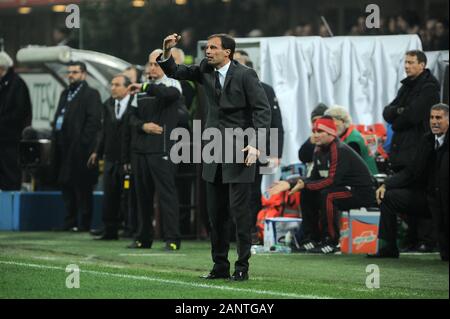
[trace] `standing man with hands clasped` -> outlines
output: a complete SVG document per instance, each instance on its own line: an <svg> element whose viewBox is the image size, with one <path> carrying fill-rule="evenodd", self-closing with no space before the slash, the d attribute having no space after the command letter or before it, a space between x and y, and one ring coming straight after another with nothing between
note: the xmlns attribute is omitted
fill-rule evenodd
<svg viewBox="0 0 450 319"><path fill-rule="evenodd" d="M223 141L225 128L242 129L252 128L256 129L261 128L269 129L271 116L269 103L255 71L236 62L233 58L236 44L233 38L225 34L215 34L208 38L206 49L206 58L198 65L185 66L176 64L171 55L171 49L176 46L181 38L178 34L172 34L165 38L163 45L164 52L157 60L167 76L180 80L192 80L204 85L208 102L207 122L204 129L217 128L221 133L223 147L227 140ZM202 278L209 279L230 278L230 263L228 259L229 243L229 227L230 217L235 221L236 229L238 259L235 263L235 270L230 280L239 281L248 280L248 275L251 241L251 215L249 210L250 188L255 179L256 168L254 164L260 153L256 144L256 137L245 139L243 135L233 138L233 148L236 154L231 163L224 161L225 153L222 146L221 160L217 161L217 153L212 161L203 159L203 178L207 183L207 205L211 228L212 259L214 263L212 270ZM245 162L237 160L238 152L242 152L246 155ZM245 147L236 151L236 144L243 141Z"/></svg>

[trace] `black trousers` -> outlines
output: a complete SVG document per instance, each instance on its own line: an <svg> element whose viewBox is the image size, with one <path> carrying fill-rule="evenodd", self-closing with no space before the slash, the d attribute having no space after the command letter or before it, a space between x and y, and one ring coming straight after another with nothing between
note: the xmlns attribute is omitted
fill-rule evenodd
<svg viewBox="0 0 450 319"><path fill-rule="evenodd" d="M255 232L256 230L257 215L262 208L261 198L262 194L261 191L261 187L262 179L263 175L259 173L259 165L257 162L256 170L255 181L251 186L250 204L251 218L252 228L253 226Z"/></svg>
<svg viewBox="0 0 450 319"><path fill-rule="evenodd" d="M427 210L427 205L425 193L421 189L407 188L400 188L398 189L391 189L385 192L384 198L380 206L381 213L380 218L379 238L385 240L392 249L397 249L397 215L404 215L410 227L416 231L418 226L414 224L415 221L419 221L419 212Z"/></svg>
<svg viewBox="0 0 450 319"><path fill-rule="evenodd" d="M92 220L93 202L93 185L82 185L72 186L66 185L62 187L62 193L65 209L66 211L65 224L64 228L74 227L78 226L78 211L81 216L81 223L79 226L80 229L85 230L89 230L91 225Z"/></svg>
<svg viewBox="0 0 450 319"><path fill-rule="evenodd" d="M236 183L222 184L221 168L218 167L216 178L214 183L207 182L207 205L210 222L211 230L212 259L214 263L213 271L222 272L228 272L230 268L228 257L230 238L230 222L232 219L236 226L236 239L238 259L235 263L235 271L248 271L251 245L251 213L249 209L250 191L251 183Z"/></svg>
<svg viewBox="0 0 450 319"><path fill-rule="evenodd" d="M112 162L106 160L104 166L104 190L103 205L102 218L105 228L104 230L106 234L116 235L118 231L120 222L122 220L120 215L122 206L121 204L123 197L122 195L123 191L123 169L121 164Z"/></svg>
<svg viewBox="0 0 450 319"><path fill-rule="evenodd" d="M154 236L153 221L154 211L153 213L154 205L153 201L155 190L159 195L161 217L163 226L164 240L168 242L176 241L177 243L180 239L179 220L179 210L178 197L175 182L175 166L168 158L164 159L162 154L134 154L133 158L132 169L134 173L135 180L138 214L138 231L136 237L137 240L148 243L152 243Z"/></svg>
<svg viewBox="0 0 450 319"><path fill-rule="evenodd" d="M0 143L0 190L7 191L20 190L21 186L21 177L22 179L21 170L19 164L18 143Z"/></svg>
<svg viewBox="0 0 450 319"><path fill-rule="evenodd" d="M439 194L434 196L429 194L427 197L427 202L431 212L433 221L434 229L439 245L440 252L441 258L448 261L449 255L449 221L448 196L447 199L441 199ZM443 201L447 200L447 202Z"/></svg>
<svg viewBox="0 0 450 319"><path fill-rule="evenodd" d="M310 239L326 241L335 244L339 243L340 233L340 212L344 210L357 209L363 207L371 207L375 205L375 189L371 187L362 188L330 187L319 191L302 191L302 196L301 200L302 204L303 224L303 230L306 236L310 236Z"/></svg>

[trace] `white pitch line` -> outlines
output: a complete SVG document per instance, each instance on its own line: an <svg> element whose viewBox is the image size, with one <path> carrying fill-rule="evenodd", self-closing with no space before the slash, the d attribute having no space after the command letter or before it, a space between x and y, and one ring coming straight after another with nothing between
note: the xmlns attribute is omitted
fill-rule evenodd
<svg viewBox="0 0 450 319"><path fill-rule="evenodd" d="M141 256L145 257L150 256L162 256L171 257L182 256L186 256L186 254L175 254L165 253L167 254L161 253L151 253L145 254L131 253L122 253L124 254L119 254L119 256Z"/></svg>
<svg viewBox="0 0 450 319"><path fill-rule="evenodd" d="M144 281L149 281L161 283L187 286L197 288L205 288L230 291L249 293L282 297L291 298L316 299L332 299L331 297L312 295L306 295L291 293L277 292L279 291L262 290L239 288L227 286L219 286L204 284L199 284L175 280L171 280L142 276L121 274L80 269L80 273L86 273L95 275L110 276L114 277ZM20 266L32 268L56 270L66 271L64 267L52 266L8 261L0 261L0 264Z"/></svg>

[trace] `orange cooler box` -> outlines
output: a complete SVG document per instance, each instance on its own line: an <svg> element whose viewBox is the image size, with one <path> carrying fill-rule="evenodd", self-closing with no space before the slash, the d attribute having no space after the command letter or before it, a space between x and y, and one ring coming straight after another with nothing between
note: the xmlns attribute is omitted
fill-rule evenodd
<svg viewBox="0 0 450 319"><path fill-rule="evenodd" d="M350 214L346 212L342 213L340 229L340 242L341 252L345 254L369 254L376 253L378 249L378 236L380 212L368 212L363 209L359 209L355 210L350 210Z"/></svg>

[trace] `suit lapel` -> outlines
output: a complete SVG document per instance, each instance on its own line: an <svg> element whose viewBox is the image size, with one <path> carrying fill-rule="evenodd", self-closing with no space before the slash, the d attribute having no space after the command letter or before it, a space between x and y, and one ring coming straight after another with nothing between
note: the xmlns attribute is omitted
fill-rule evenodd
<svg viewBox="0 0 450 319"><path fill-rule="evenodd" d="M225 81L222 89L222 93L224 91L231 80L233 76L234 71L236 67L233 60L232 62L231 60L230 66L226 75Z"/></svg>

